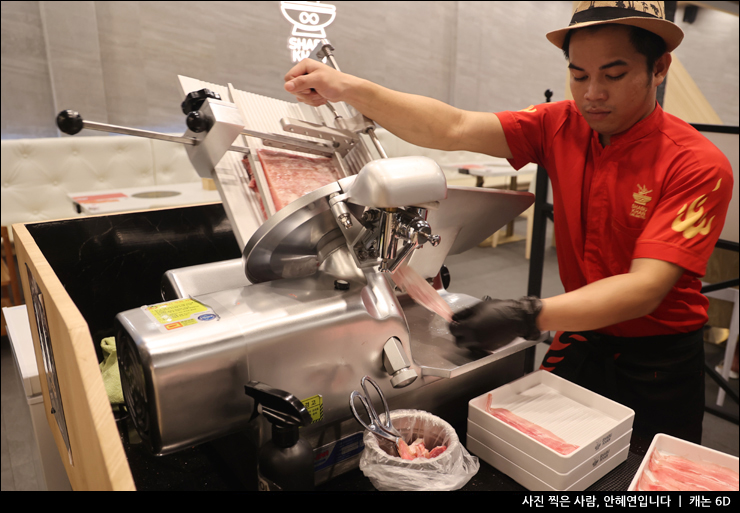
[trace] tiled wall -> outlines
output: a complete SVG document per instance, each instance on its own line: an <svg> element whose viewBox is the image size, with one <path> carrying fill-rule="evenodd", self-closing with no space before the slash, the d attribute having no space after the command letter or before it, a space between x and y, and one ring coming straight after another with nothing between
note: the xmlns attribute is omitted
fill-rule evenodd
<svg viewBox="0 0 740 513"><path fill-rule="evenodd" d="M58 111L71 108L93 121L172 132L185 131L177 75L181 74L221 84L233 83L238 89L288 100L292 98L282 90L283 76L291 66L287 42L293 26L280 13L280 2L26 2L2 2L2 138L58 136L53 120ZM403 91L427 95L466 109L489 110L519 109L543 100L545 88L554 90L553 101L564 97L566 71L563 55L544 38L545 32L567 25L572 5L569 1L529 2L349 2L336 1L337 19L326 29L342 70ZM676 52L725 124L738 124L738 17L704 8L693 25L682 23L683 10L680 6L675 18L687 34L686 41Z"/></svg>

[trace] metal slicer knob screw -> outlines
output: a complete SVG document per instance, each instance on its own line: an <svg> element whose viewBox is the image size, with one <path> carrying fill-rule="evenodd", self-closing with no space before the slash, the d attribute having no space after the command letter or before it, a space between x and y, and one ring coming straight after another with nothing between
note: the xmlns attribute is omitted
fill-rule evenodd
<svg viewBox="0 0 740 513"><path fill-rule="evenodd" d="M347 213L343 213L337 217L337 221L346 229L350 229L352 227L352 223L350 215Z"/></svg>
<svg viewBox="0 0 740 513"><path fill-rule="evenodd" d="M391 379L391 383L394 388L402 388L411 384L418 376L414 370L409 368L405 368L395 373Z"/></svg>
<svg viewBox="0 0 740 513"><path fill-rule="evenodd" d="M187 94L185 100L182 102L181 107L183 114L187 115L191 112L198 110L207 98L221 100L221 96L219 94L205 88L200 90L191 92Z"/></svg>
<svg viewBox="0 0 740 513"><path fill-rule="evenodd" d="M384 346L383 353L383 365L385 369L391 376L391 383L394 388L402 388L409 385L414 382L418 375L415 370L410 367L411 363L406 356L403 346L399 339L395 337L390 337Z"/></svg>
<svg viewBox="0 0 740 513"><path fill-rule="evenodd" d="M334 288L337 290L344 291L349 290L350 286L349 281L339 279L334 281Z"/></svg>
<svg viewBox="0 0 740 513"><path fill-rule="evenodd" d="M194 111L189 113L186 119L186 124L189 129L193 132L197 133L206 132L211 128L211 124L209 119L199 111Z"/></svg>
<svg viewBox="0 0 740 513"><path fill-rule="evenodd" d="M377 222L380 217L380 212L377 210L371 209L373 210L368 210L362 213L362 221L365 223L373 223Z"/></svg>

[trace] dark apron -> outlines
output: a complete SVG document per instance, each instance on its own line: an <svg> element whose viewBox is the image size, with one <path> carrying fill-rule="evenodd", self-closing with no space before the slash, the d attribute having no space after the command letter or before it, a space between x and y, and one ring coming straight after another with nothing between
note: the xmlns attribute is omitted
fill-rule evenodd
<svg viewBox="0 0 740 513"><path fill-rule="evenodd" d="M617 337L591 332L558 332L540 367L592 391L627 406L635 411L634 432L649 439L659 432L699 444L701 440L705 398L703 329L691 333L648 337Z"/></svg>

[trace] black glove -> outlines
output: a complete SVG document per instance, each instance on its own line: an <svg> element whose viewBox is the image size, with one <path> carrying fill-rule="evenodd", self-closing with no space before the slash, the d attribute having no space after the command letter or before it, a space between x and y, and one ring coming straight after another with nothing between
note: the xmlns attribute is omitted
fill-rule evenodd
<svg viewBox="0 0 740 513"><path fill-rule="evenodd" d="M536 319L542 308L542 303L538 297L524 297L518 300L487 300L459 312L452 317L453 323L450 324L450 331L456 338L456 344L460 347L473 350L478 349L493 351L507 344L517 337L533 340L541 336L536 324Z"/></svg>

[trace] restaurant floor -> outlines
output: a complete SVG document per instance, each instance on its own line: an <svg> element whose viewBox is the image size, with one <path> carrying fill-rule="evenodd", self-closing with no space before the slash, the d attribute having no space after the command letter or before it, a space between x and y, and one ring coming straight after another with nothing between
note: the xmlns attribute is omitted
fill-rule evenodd
<svg viewBox="0 0 740 513"><path fill-rule="evenodd" d="M24 490L41 490L44 486L36 478L37 458L30 415L7 338L2 336L1 354L2 358L2 410L1 427L2 477L0 485L2 491ZM450 291L465 293L475 297L488 296L502 298L515 298L526 295L529 263L524 257L525 245L524 240L501 245L495 248L475 248L463 254L450 257L447 262L451 276ZM739 455L739 434L738 425L712 413L706 412L704 419L703 445L735 456ZM546 251L542 289L542 297L549 297L563 292L558 273L555 249L548 244ZM724 353L724 345L705 344L706 359L712 368L721 360ZM712 405L716 402L718 385L707 376L706 381L706 405ZM739 405L727 397L723 410L737 418ZM535 360L537 367L547 349L547 344L538 344ZM520 218L515 224L515 233L523 234L527 223ZM738 380L731 380L730 385L737 394Z"/></svg>

